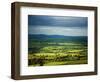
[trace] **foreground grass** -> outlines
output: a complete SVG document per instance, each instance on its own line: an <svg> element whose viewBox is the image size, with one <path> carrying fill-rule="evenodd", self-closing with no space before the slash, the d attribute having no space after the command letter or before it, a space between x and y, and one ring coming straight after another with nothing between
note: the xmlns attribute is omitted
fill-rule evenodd
<svg viewBox="0 0 100 82"><path fill-rule="evenodd" d="M87 64L87 60L79 60L75 61L65 61L53 62L47 62L43 65L46 66L51 66L64 65L76 65L83 64ZM31 66L40 66L40 64L36 64L34 65L28 65Z"/></svg>
<svg viewBox="0 0 100 82"><path fill-rule="evenodd" d="M64 65L70 65L83 64L87 64L87 56L88 58L87 53L87 46L83 44L73 43L60 43L56 45L50 45L52 44L45 46L44 47L45 42L42 46L42 43L40 47L40 43L39 46L37 42L37 45L36 45L31 48L33 49L29 51L28 58L28 65L31 66L49 66Z"/></svg>

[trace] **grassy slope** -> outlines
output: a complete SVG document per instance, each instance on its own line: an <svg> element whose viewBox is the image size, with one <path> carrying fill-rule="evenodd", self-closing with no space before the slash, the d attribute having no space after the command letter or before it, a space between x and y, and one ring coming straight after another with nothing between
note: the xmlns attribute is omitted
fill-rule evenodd
<svg viewBox="0 0 100 82"><path fill-rule="evenodd" d="M85 41L80 39L78 39L82 37L76 38L79 40L74 39L76 40L71 40L71 37L69 41L67 38L67 41L65 37L61 39L62 38L57 38L56 40L53 38L48 38L42 41L41 39L35 39L32 37L33 38L29 38L29 53L28 51L29 55L28 56L29 66L44 66L42 65L46 66L61 65L81 64L86 64L87 62L87 46Z"/></svg>

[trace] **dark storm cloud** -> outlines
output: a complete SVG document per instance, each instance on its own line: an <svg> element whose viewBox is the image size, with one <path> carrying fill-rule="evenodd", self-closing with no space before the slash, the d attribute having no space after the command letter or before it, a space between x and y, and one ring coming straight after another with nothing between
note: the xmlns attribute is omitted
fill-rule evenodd
<svg viewBox="0 0 100 82"><path fill-rule="evenodd" d="M77 17L63 16L48 16L34 15L29 15L28 18L28 25L31 26L53 26L57 27L55 26L68 27L85 27L86 29L88 21L87 17Z"/></svg>

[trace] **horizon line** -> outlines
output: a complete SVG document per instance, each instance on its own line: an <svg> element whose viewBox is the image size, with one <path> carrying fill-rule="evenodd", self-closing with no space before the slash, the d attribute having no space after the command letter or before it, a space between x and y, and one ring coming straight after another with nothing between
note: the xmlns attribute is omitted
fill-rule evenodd
<svg viewBox="0 0 100 82"><path fill-rule="evenodd" d="M27 34L30 35L43 35L54 36L76 36L74 35L59 35L53 34L55 35L43 34ZM83 37L87 37L89 36L85 36Z"/></svg>

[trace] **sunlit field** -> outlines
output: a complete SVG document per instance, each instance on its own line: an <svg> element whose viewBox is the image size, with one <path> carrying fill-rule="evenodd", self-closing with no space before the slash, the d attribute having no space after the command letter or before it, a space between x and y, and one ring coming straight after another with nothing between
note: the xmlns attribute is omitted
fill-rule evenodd
<svg viewBox="0 0 100 82"><path fill-rule="evenodd" d="M70 65L83 64L87 64L87 60L88 56L87 51L87 37L70 37L64 36L63 39L60 35L60 39L58 35L57 38L51 37L52 38L48 38L51 36L37 35L29 35L28 46L28 65L31 66L48 66L63 65ZM40 38L39 40L39 37L43 37L42 39Z"/></svg>

